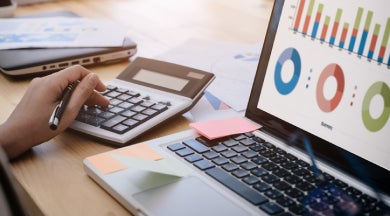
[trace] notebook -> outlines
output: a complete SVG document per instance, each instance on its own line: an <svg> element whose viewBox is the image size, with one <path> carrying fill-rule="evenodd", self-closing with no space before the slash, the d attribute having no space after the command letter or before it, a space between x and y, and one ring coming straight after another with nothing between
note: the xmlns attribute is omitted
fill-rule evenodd
<svg viewBox="0 0 390 216"><path fill-rule="evenodd" d="M0 50L0 71L5 74L12 77L35 76L51 73L63 69L72 65L78 65L89 66L101 64L107 64L125 60L127 60L137 52L137 45L129 36L123 40L123 46L119 47L105 47L71 48L33 48L4 50ZM78 17L78 15L68 11L57 11L25 16L26 17L52 17L56 16L67 17Z"/></svg>
<svg viewBox="0 0 390 216"><path fill-rule="evenodd" d="M208 141L193 130L185 131L125 147L89 157L84 160L84 167L87 174L134 215L354 215L358 214L377 215L389 214L389 195L390 165L388 141L390 128L389 117L390 82L388 31L390 20L382 6L384 1L362 1L276 0L274 5L245 116L247 120L258 125L261 129Z"/></svg>

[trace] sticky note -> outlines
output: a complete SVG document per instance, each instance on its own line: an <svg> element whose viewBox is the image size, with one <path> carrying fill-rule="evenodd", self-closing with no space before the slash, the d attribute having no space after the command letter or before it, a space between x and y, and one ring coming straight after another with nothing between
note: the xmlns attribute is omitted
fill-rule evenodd
<svg viewBox="0 0 390 216"><path fill-rule="evenodd" d="M99 154L86 158L86 160L87 160L98 169L101 173L106 174L107 174L121 170L125 169L128 167L114 158L108 153L110 152L106 152L104 153Z"/></svg>
<svg viewBox="0 0 390 216"><path fill-rule="evenodd" d="M214 139L241 133L250 132L256 130L260 128L259 126L241 117L234 117L229 119L217 120L205 121L201 122L191 123L190 126L194 129L200 134L211 140Z"/></svg>
<svg viewBox="0 0 390 216"><path fill-rule="evenodd" d="M133 157L146 159L151 160L158 160L163 159L163 156L157 152L155 150L145 143L141 143L143 144L138 144L125 147L121 148L117 150L111 151L115 154L116 154Z"/></svg>
<svg viewBox="0 0 390 216"><path fill-rule="evenodd" d="M112 156L119 161L124 164L128 167L135 169L143 170L152 172L181 177L187 176L188 174L177 162L172 159L166 158L160 160L154 161L156 160L149 160L141 158L132 157L114 154Z"/></svg>
<svg viewBox="0 0 390 216"><path fill-rule="evenodd" d="M111 151L95 155L87 158L87 160L99 170L102 174L107 174L126 169L130 167L132 168L144 170L163 174L176 176L181 177L186 176L187 172L178 164L173 159L165 158L151 147L145 143L129 146L125 147Z"/></svg>

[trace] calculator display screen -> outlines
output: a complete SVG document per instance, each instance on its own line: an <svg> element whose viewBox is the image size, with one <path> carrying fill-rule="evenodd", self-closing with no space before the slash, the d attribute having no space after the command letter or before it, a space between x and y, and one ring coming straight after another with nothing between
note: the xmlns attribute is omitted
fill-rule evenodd
<svg viewBox="0 0 390 216"><path fill-rule="evenodd" d="M168 75L144 69L140 69L133 77L133 79L139 81L166 88L178 91L180 91L186 86L189 81L185 79Z"/></svg>

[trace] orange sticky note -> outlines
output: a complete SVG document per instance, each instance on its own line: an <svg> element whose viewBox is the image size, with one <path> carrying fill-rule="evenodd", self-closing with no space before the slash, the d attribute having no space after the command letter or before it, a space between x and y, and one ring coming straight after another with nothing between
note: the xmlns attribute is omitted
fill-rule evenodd
<svg viewBox="0 0 390 216"><path fill-rule="evenodd" d="M120 155L133 157L151 160L160 160L164 157L162 155L155 151L155 150L145 143L141 143L143 144L139 144L126 147L115 150L111 152L114 154L118 154Z"/></svg>
<svg viewBox="0 0 390 216"><path fill-rule="evenodd" d="M106 152L104 153L99 154L86 158L86 159L97 168L100 172L104 174L108 174L114 172L128 168L127 167L127 166L123 164L116 159L112 157L109 153L110 152Z"/></svg>
<svg viewBox="0 0 390 216"><path fill-rule="evenodd" d="M128 168L128 167L116 159L112 155L114 154L132 157L136 158L140 158L154 161L163 159L163 156L156 151L145 143L143 143L125 147L111 151L99 154L86 158L89 162L95 166L100 172L104 174L108 174L114 172Z"/></svg>
<svg viewBox="0 0 390 216"><path fill-rule="evenodd" d="M205 121L201 122L191 123L190 126L194 129L200 134L211 140L214 139L241 133L250 132L256 130L260 128L259 126L241 117L235 117L227 119L219 120Z"/></svg>

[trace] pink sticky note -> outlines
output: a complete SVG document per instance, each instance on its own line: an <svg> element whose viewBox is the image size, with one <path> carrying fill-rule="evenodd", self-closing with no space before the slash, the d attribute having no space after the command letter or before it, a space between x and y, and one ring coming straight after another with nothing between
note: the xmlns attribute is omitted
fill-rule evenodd
<svg viewBox="0 0 390 216"><path fill-rule="evenodd" d="M200 134L211 140L214 139L241 133L250 132L256 130L260 128L259 126L241 117L236 117L232 118L219 120L206 121L202 122L191 123L190 126L194 129Z"/></svg>

